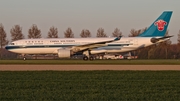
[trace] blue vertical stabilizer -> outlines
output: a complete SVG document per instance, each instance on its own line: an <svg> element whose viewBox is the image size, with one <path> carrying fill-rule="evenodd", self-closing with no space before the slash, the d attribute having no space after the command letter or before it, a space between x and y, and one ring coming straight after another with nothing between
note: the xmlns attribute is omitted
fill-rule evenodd
<svg viewBox="0 0 180 101"><path fill-rule="evenodd" d="M138 36L136 37L154 37L161 36L159 37L165 36L165 34L167 30L167 28L169 24L172 13L172 11L164 11L151 25L146 31L142 33Z"/></svg>

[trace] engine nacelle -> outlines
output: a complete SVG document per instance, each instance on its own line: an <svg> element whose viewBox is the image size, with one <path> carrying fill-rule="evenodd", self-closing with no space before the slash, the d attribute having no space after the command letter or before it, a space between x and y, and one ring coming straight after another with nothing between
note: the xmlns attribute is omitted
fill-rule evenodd
<svg viewBox="0 0 180 101"><path fill-rule="evenodd" d="M61 58L70 58L71 53L70 49L58 49L58 57Z"/></svg>

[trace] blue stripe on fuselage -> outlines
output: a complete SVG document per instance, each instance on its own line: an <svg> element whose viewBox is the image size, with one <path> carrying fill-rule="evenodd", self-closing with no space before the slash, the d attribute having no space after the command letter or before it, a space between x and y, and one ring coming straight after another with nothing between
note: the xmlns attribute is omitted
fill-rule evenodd
<svg viewBox="0 0 180 101"><path fill-rule="evenodd" d="M35 45L31 46L6 46L5 49L10 50L11 49L15 49L28 48L49 48L47 47L52 48L62 47L66 47L75 46L73 45Z"/></svg>
<svg viewBox="0 0 180 101"><path fill-rule="evenodd" d="M25 46L6 46L5 49L9 50L13 49L17 49L30 48L57 48L64 47L68 47L77 46L75 45L29 45ZM115 47L119 48L119 46L128 46L128 44L109 44L106 46L103 47L115 48Z"/></svg>

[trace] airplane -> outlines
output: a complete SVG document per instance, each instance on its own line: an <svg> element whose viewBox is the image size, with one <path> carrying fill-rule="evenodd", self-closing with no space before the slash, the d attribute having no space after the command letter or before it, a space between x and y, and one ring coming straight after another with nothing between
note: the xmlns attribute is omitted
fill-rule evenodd
<svg viewBox="0 0 180 101"><path fill-rule="evenodd" d="M124 37L120 36L115 38L114 37L104 38L51 38L41 39L43 38L37 39L24 39L11 42L9 45L5 46L5 49L12 52L21 54L24 56L24 60L26 59L25 56L27 54L57 54L59 58L69 58L77 53L82 53L83 57L83 60L92 60L94 59L93 55L95 54L110 53L116 53L127 52L135 50L165 41L171 39L169 38L173 36L165 36L166 31L169 24L172 13L172 11L164 11L150 26L149 28L138 36L136 37Z"/></svg>

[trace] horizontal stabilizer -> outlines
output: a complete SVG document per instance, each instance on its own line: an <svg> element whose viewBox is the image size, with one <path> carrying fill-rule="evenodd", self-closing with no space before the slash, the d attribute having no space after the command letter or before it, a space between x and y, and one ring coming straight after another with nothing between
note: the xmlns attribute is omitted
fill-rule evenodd
<svg viewBox="0 0 180 101"><path fill-rule="evenodd" d="M161 40L167 39L171 37L174 37L172 36L163 36L165 37L157 38L151 38L151 42L154 43L155 43Z"/></svg>

